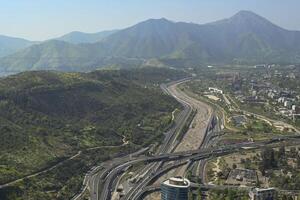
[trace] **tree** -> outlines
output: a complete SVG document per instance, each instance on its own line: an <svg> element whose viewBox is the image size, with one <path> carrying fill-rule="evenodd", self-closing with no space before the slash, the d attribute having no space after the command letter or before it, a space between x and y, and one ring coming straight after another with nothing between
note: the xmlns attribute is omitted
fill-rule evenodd
<svg viewBox="0 0 300 200"><path fill-rule="evenodd" d="M290 153L291 157L295 158L297 156L297 152L295 147L291 147L290 149Z"/></svg>
<svg viewBox="0 0 300 200"><path fill-rule="evenodd" d="M191 180L192 178L192 171L190 169L187 173L187 177L186 175L187 179Z"/></svg>
<svg viewBox="0 0 300 200"><path fill-rule="evenodd" d="M273 169L271 168L277 167L277 162L275 158L274 151L272 148L266 147L268 148L266 148L261 152L262 162L262 166L264 170L269 169Z"/></svg>
<svg viewBox="0 0 300 200"><path fill-rule="evenodd" d="M258 168L261 172L264 177L266 173L265 170L266 170L263 164L261 162L258 166Z"/></svg>
<svg viewBox="0 0 300 200"><path fill-rule="evenodd" d="M202 195L200 187L199 186L197 193L197 200L202 200Z"/></svg>
<svg viewBox="0 0 300 200"><path fill-rule="evenodd" d="M188 200L193 200L193 194L191 190L190 190L188 194Z"/></svg>
<svg viewBox="0 0 300 200"><path fill-rule="evenodd" d="M285 146L283 145L281 145L278 152L278 157L279 159L285 156Z"/></svg>
<svg viewBox="0 0 300 200"><path fill-rule="evenodd" d="M300 170L300 155L298 155L297 158L297 166Z"/></svg>

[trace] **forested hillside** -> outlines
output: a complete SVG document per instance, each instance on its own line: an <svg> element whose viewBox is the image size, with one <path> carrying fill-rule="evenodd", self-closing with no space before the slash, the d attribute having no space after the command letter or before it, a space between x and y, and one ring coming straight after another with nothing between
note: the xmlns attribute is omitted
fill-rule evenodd
<svg viewBox="0 0 300 200"><path fill-rule="evenodd" d="M49 167L75 154L79 151L85 151L91 148L109 146L121 146L125 141L129 144L122 147L117 147L113 150L99 149L102 153L96 156L94 151L87 151L78 161L68 165L69 174L57 174L49 180L47 174L43 174L45 181L37 178L23 180L14 186L0 190L0 199L14 199L18 197L9 197L10 189L20 191L19 195L25 197L30 194L31 199L53 199L54 195L61 193L60 199L69 198L78 188L74 188L67 191L62 187L70 181L78 187L83 174L95 163L108 158L113 155L131 148L135 149L149 144L163 137L162 133L171 124L171 112L176 108L180 108L179 104L172 98L162 93L157 83L187 76L183 73L171 70L166 70L161 72L157 69L149 69L105 71L97 71L89 73L65 73L45 71L27 72L1 79L0 82L0 185L14 180ZM53 191L48 194L40 192L48 190ZM59 173L67 169L62 167ZM36 191L31 187L37 187ZM19 192L13 192L14 196ZM74 167L73 171L69 169Z"/></svg>

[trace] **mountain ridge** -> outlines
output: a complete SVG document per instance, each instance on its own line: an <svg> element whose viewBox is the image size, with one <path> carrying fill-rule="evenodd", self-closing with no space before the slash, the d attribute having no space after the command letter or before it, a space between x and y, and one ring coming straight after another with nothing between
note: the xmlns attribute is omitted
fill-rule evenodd
<svg viewBox="0 0 300 200"><path fill-rule="evenodd" d="M104 31L93 33L88 33L77 31L73 31L60 37L53 39L55 40L59 40L67 42L74 44L91 43L99 42L100 41L110 35L118 31L119 30L106 30L108 31Z"/></svg>
<svg viewBox="0 0 300 200"><path fill-rule="evenodd" d="M36 43L37 42L30 41L22 38L12 37L4 35L0 35L0 57L3 57L16 52L21 49L25 48L31 45Z"/></svg>
<svg viewBox="0 0 300 200"><path fill-rule="evenodd" d="M201 63L227 63L252 64L269 62L288 63L300 63L300 32L287 30L276 25L264 18L250 11L240 11L232 17L201 25L192 23L180 22L174 22L164 18L156 19L150 19L111 34L96 43L75 44L61 43L65 45L58 47L53 46L48 47L49 43L42 43L40 47L47 50L42 55L32 47L7 57L0 59L0 71L13 71L15 72L27 70L46 69L68 71L88 71L110 65L119 64L122 58L121 65L135 59L142 63L146 60L150 59L169 60L184 60L193 61L194 64ZM29 59L32 57L39 57L36 59Z"/></svg>

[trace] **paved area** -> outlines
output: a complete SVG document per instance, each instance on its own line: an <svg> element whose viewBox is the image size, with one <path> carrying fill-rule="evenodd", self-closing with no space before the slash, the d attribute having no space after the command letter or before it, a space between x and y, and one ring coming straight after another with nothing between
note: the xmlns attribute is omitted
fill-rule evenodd
<svg viewBox="0 0 300 200"><path fill-rule="evenodd" d="M181 99L190 103L194 110L198 110L191 124L189 129L185 135L184 136L181 142L177 147L175 150L175 152L185 151L190 150L195 150L199 148L203 140L205 133L207 125L209 122L212 111L211 107L206 104L195 99L189 96L180 90L175 86L170 87L174 94Z"/></svg>
<svg viewBox="0 0 300 200"><path fill-rule="evenodd" d="M206 128L212 114L212 108L206 104L191 97L179 89L177 85L174 85L169 88L172 92L174 94L179 98L189 103L197 112L187 132L184 136L180 144L176 147L175 152L178 152L190 150L195 150L199 148L203 141L205 134ZM153 185L158 185L164 180L170 177L177 176L184 176L186 172L187 164L183 166L178 168L170 171L157 180ZM160 199L160 193L153 193L151 197L148 196L147 199Z"/></svg>

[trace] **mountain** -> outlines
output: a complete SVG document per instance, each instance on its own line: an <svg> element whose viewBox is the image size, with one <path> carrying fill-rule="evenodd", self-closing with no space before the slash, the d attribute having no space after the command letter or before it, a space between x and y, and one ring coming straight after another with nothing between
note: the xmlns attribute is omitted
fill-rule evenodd
<svg viewBox="0 0 300 200"><path fill-rule="evenodd" d="M138 58L168 58L195 59L203 62L225 62L229 63L234 62L287 62L300 62L300 31L288 31L273 24L264 18L250 11L241 11L228 19L202 25L180 22L176 23L165 19L152 19L138 24L134 26L120 31L106 38L101 43L109 55Z"/></svg>
<svg viewBox="0 0 300 200"><path fill-rule="evenodd" d="M204 25L202 31L206 40L206 45L209 45L211 52L217 53L213 55L221 61L231 62L235 61L242 62L250 62L254 63L259 62L300 62L299 56L300 54L300 31L292 31L286 30L270 22L266 19L250 11L241 11L229 19L222 20Z"/></svg>
<svg viewBox="0 0 300 200"><path fill-rule="evenodd" d="M56 41L52 41L33 46L10 56L0 59L0 72L15 72L27 70L44 69L53 69L65 71L87 71L107 66L135 66L140 65L149 59L155 58L164 63L171 65L189 66L193 64L206 63L235 63L248 64L265 63L269 62L274 63L300 63L300 31L290 31L273 24L266 19L250 11L241 11L230 18L202 25L180 22L173 22L166 19L151 19L137 24L131 27L113 33L98 42L90 44L77 44L77 45Z"/></svg>
<svg viewBox="0 0 300 200"><path fill-rule="evenodd" d="M109 31L104 31L96 33L86 33L75 31L55 39L53 40L57 40L67 42L73 44L93 43L98 42L102 40L112 34L117 32L117 30L113 30ZM35 42L19 38L10 37L6 36L0 35L0 58L4 57L17 52L18 51L26 48L29 47L34 44L36 44L39 42Z"/></svg>
<svg viewBox="0 0 300 200"><path fill-rule="evenodd" d="M117 32L117 30L114 30L110 31L104 31L96 33L87 33L75 31L62 36L58 38L55 39L58 40L71 43L73 44L92 43L98 42L102 40L112 34Z"/></svg>
<svg viewBox="0 0 300 200"><path fill-rule="evenodd" d="M2 59L1 62L2 70L14 73L14 72L30 70L37 70L44 69L53 70L58 69L56 70L72 71L71 65L72 66L80 68L81 65L85 64L84 62L91 56L91 52L85 53L84 48L66 42L54 40L51 40L40 44L33 45L28 48L24 50L8 56Z"/></svg>
<svg viewBox="0 0 300 200"><path fill-rule="evenodd" d="M1 72L5 75L13 74L24 71L43 70L73 71L81 72L85 71L91 71L101 67L102 66L106 66L115 68L119 68L120 65L123 68L130 68L140 66L143 61L136 59L126 60L128 59L119 57L117 58L100 56L105 54L105 49L90 45L86 44L77 45L61 41L55 40L51 40L40 44L33 45L26 49L18 52L12 55L0 59L0 74Z"/></svg>
<svg viewBox="0 0 300 200"><path fill-rule="evenodd" d="M34 42L29 41L24 39L11 37L0 35L0 57L3 57L16 52L17 51L21 49L23 49L33 44Z"/></svg>
<svg viewBox="0 0 300 200"><path fill-rule="evenodd" d="M182 23L175 23L166 19L162 18L163 19L151 19L128 28L120 31L106 38L100 43L93 44L95 46L100 44L104 46L107 54L110 55L125 57L150 58L163 56L171 54L175 51L183 48L190 43L189 38L189 34L195 33L199 30L199 26L197 25Z"/></svg>

